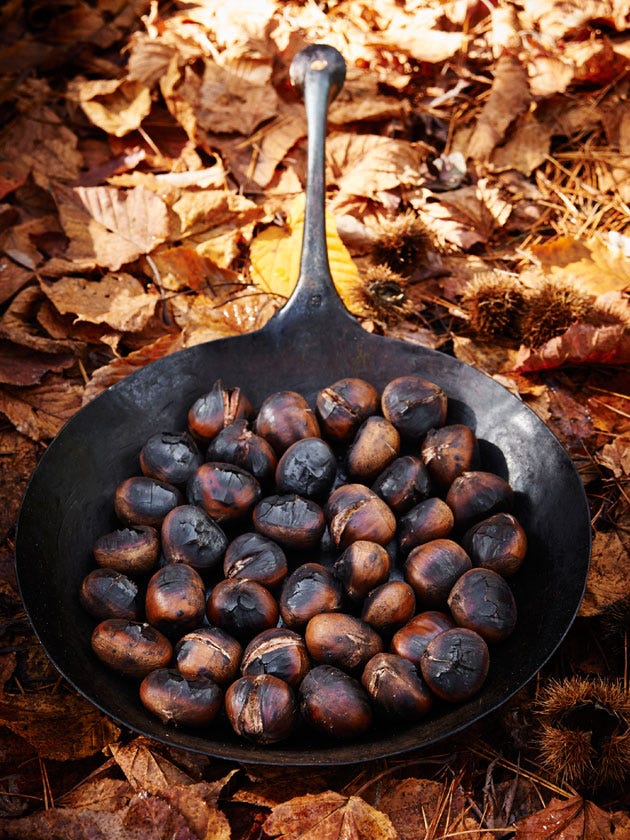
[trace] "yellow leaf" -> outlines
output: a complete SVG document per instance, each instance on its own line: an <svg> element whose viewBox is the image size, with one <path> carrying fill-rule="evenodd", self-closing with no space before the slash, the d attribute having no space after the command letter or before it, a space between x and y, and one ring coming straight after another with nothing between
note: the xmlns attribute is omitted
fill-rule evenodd
<svg viewBox="0 0 630 840"><path fill-rule="evenodd" d="M286 228L270 227L258 234L252 242L250 250L252 280L255 286L270 294L289 299L298 279L304 224L304 196L299 196L289 208ZM356 315L368 315L369 311L362 302L363 284L357 268L337 232L333 216L326 211L326 239L330 268L336 290L350 312Z"/></svg>

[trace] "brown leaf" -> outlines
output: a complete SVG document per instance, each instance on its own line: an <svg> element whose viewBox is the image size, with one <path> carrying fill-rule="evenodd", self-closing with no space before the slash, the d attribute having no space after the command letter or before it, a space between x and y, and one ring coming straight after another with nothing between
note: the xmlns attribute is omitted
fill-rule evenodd
<svg viewBox="0 0 630 840"><path fill-rule="evenodd" d="M554 368L576 364L601 364L624 365L630 363L630 336L626 327L622 324L598 327L588 323L574 323L561 335L551 339L539 348L521 348L514 365L514 371L527 372Z"/></svg>
<svg viewBox="0 0 630 840"><path fill-rule="evenodd" d="M516 840L586 840L609 840L615 830L615 822L614 818L591 802L577 795L563 801L554 797L547 806L516 824ZM619 836L615 832L615 839Z"/></svg>
<svg viewBox="0 0 630 840"><path fill-rule="evenodd" d="M67 91L68 99L78 103L91 122L108 133L120 137L138 128L151 109L151 99L150 90L137 80L123 79L89 80L78 76L70 82Z"/></svg>
<svg viewBox="0 0 630 840"><path fill-rule="evenodd" d="M630 275L630 257L620 248L615 245L612 238L596 237L586 240L565 236L549 242L531 246L531 253L553 276L568 281L587 293L597 296L607 293L627 289Z"/></svg>
<svg viewBox="0 0 630 840"><path fill-rule="evenodd" d="M499 345L494 342L487 342L456 335L453 338L453 350L456 358L491 375L497 374L511 369L517 352L508 347Z"/></svg>
<svg viewBox="0 0 630 840"><path fill-rule="evenodd" d="M3 304L28 283L34 276L32 270L17 264L9 259L3 257L0 260L0 304Z"/></svg>
<svg viewBox="0 0 630 840"><path fill-rule="evenodd" d="M596 460L603 466L611 471L619 481L630 476L630 434L625 434L617 437L609 443L603 446L601 450L595 455Z"/></svg>
<svg viewBox="0 0 630 840"><path fill-rule="evenodd" d="M595 434L595 428L593 423L592 412L571 395L565 388L552 386L548 386L550 420L554 424L556 433L569 445L577 443L579 447Z"/></svg>
<svg viewBox="0 0 630 840"><path fill-rule="evenodd" d="M87 809L94 811L115 812L128 805L135 791L127 780L108 778L97 778L88 780L62 796L58 802L65 807L78 810Z"/></svg>
<svg viewBox="0 0 630 840"><path fill-rule="evenodd" d="M163 200L143 186L126 191L108 187L60 187L54 190L62 224L70 242L65 258L74 261L79 269L103 266L115 271L124 264L152 251L156 246L165 241L169 234L168 212Z"/></svg>
<svg viewBox="0 0 630 840"><path fill-rule="evenodd" d="M608 532L596 531L593 537L591 560L587 581L585 594L579 612L579 616L593 616L599 614L612 604L630 596L630 583L627 572L627 552L617 532L613 531Z"/></svg>
<svg viewBox="0 0 630 840"><path fill-rule="evenodd" d="M41 757L61 761L75 760L94 755L120 736L120 729L84 699L75 694L37 695L1 694L0 699L0 722L30 743L38 752Z"/></svg>
<svg viewBox="0 0 630 840"><path fill-rule="evenodd" d="M153 749L150 741L143 737L137 737L127 745L110 744L110 752L135 791L145 791L152 794L169 789L174 786L191 784L193 780L176 766Z"/></svg>
<svg viewBox="0 0 630 840"><path fill-rule="evenodd" d="M26 437L10 429L0 432L0 481L0 485L3 489L3 498L0 510L0 541L4 540L7 534L14 525L24 491L31 474L35 468L37 461L37 453L35 445Z"/></svg>
<svg viewBox="0 0 630 840"><path fill-rule="evenodd" d="M223 778L212 783L201 782L184 786L178 785L166 788L159 794L178 812L185 818L187 824L197 837L207 840L230 840L231 836L230 825L225 815L217 806L219 797L232 777L239 770L232 770Z"/></svg>
<svg viewBox="0 0 630 840"><path fill-rule="evenodd" d="M65 339L54 339L42 335L38 329L36 319L38 309L44 296L40 288L36 286L29 286L19 292L9 306L0 320L0 335L17 344L48 354L62 354L73 352L76 346L72 341Z"/></svg>
<svg viewBox="0 0 630 840"><path fill-rule="evenodd" d="M267 836L287 840L382 840L398 840L398 834L387 816L366 803L363 799L355 796L346 797L332 791L326 793L297 797L275 807L263 825L263 830Z"/></svg>
<svg viewBox="0 0 630 840"><path fill-rule="evenodd" d="M0 340L0 383L9 385L26 386L33 385L40 382L45 374L50 371L60 372L70 367L75 363L74 355L49 354L32 351L24 347Z"/></svg>
<svg viewBox="0 0 630 840"><path fill-rule="evenodd" d="M528 176L543 163L549 151L553 129L551 125L539 122L533 114L526 112L519 119L512 133L505 143L494 148L491 157L492 162L496 167L515 169Z"/></svg>
<svg viewBox="0 0 630 840"><path fill-rule="evenodd" d="M330 182L336 183L343 195L357 195L379 199L379 193L394 189L402 185L409 186L418 186L425 176L422 165L426 157L426 150L424 146L375 135L367 134L333 133L329 138L327 145L327 158L332 176Z"/></svg>
<svg viewBox="0 0 630 840"><path fill-rule="evenodd" d="M452 816L463 815L466 804L463 796L458 790L453 791L450 786L430 780L410 777L401 781L393 783L386 791L379 801L379 806L390 818L402 840L423 840L434 835L432 829L437 833L439 829L446 830L450 825Z"/></svg>
<svg viewBox="0 0 630 840"><path fill-rule="evenodd" d="M21 160L4 160L0 162L0 200L24 184L29 174L29 169Z"/></svg>
<svg viewBox="0 0 630 840"><path fill-rule="evenodd" d="M83 386L48 373L40 385L29 388L14 389L7 387L0 390L0 411L18 431L36 441L43 441L52 439L64 424L81 406Z"/></svg>

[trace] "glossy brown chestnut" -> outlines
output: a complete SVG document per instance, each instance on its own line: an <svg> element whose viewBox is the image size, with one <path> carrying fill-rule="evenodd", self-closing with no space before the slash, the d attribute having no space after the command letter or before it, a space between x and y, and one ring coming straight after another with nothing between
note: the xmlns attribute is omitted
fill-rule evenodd
<svg viewBox="0 0 630 840"><path fill-rule="evenodd" d="M418 604L424 607L439 609L446 606L448 597L455 582L473 566L470 559L459 543L446 539L437 539L416 547L410 553L404 565L404 577L414 590Z"/></svg>
<svg viewBox="0 0 630 840"><path fill-rule="evenodd" d="M167 564L153 574L147 585L145 601L145 612L148 622L168 635L172 633L183 632L201 625L204 617L206 604L204 583L198 572L190 566L182 563Z"/></svg>
<svg viewBox="0 0 630 840"><path fill-rule="evenodd" d="M131 677L142 678L155 669L167 666L172 656L172 646L169 640L157 629L146 623L116 618L101 621L94 629L91 638L91 646L98 658L112 669Z"/></svg>
<svg viewBox="0 0 630 840"><path fill-rule="evenodd" d="M310 668L310 662L304 640L298 633L284 628L272 628L262 632L252 639L245 649L241 664L241 674L246 675L271 674L285 681L293 688L297 688Z"/></svg>
<svg viewBox="0 0 630 840"><path fill-rule="evenodd" d="M98 566L115 570L124 574L133 576L142 574L151 570L157 563L160 547L158 531L153 526L145 525L120 529L99 537L93 547L93 555Z"/></svg>
<svg viewBox="0 0 630 840"><path fill-rule="evenodd" d="M490 658L487 644L479 634L466 628L456 627L439 634L430 641L421 658L420 666L422 675L429 688L441 699L451 702L461 702L471 697L480 690L488 674Z"/></svg>
<svg viewBox="0 0 630 840"><path fill-rule="evenodd" d="M188 432L161 432L153 435L147 440L140 452L139 457L141 470L144 475L175 485L185 485L195 471L203 461L202 455L195 441Z"/></svg>
<svg viewBox="0 0 630 840"><path fill-rule="evenodd" d="M139 620L141 613L141 608L137 583L121 573L112 569L99 568L93 570L84 577L80 590L80 601L84 609L99 621L108 618L119 618L131 620Z"/></svg>
<svg viewBox="0 0 630 840"><path fill-rule="evenodd" d="M306 723L319 733L334 739L347 740L359 737L371 728L373 720L373 714L369 696L359 681L334 666L320 665L311 669L301 683L299 691L299 705L301 714Z"/></svg>
<svg viewBox="0 0 630 840"><path fill-rule="evenodd" d="M225 698L225 710L229 721L236 734L258 744L273 744L285 739L294 731L298 718L295 697L291 688L286 682L270 674L244 676L232 683L227 690Z"/></svg>
<svg viewBox="0 0 630 840"><path fill-rule="evenodd" d="M314 501L294 494L274 495L263 498L255 507L253 513L253 523L256 530L268 538L276 542L284 548L299 551L307 551L317 547L325 528L325 520L323 511Z"/></svg>
<svg viewBox="0 0 630 840"><path fill-rule="evenodd" d="M252 474L235 465L216 462L206 462L196 470L188 485L187 494L189 503L203 508L209 516L219 523L231 523L244 519L250 512L261 496L260 484Z"/></svg>
<svg viewBox="0 0 630 840"><path fill-rule="evenodd" d="M419 503L399 519L398 526L398 542L402 553L407 554L415 547L432 540L449 537L454 528L454 518L452 510L443 500L437 497L431 497Z"/></svg>
<svg viewBox="0 0 630 840"><path fill-rule="evenodd" d="M335 456L329 445L320 438L311 437L297 441L286 450L278 462L275 474L275 482L277 491L282 494L289 494L294 493L307 498L320 499L327 495L333 485L337 471L337 464Z"/></svg>
<svg viewBox="0 0 630 840"><path fill-rule="evenodd" d="M174 485L144 476L134 476L123 481L116 489L114 499L114 507L116 515L124 523L135 527L146 525L159 527L166 514L175 507L183 503L184 499L180 491Z"/></svg>
<svg viewBox="0 0 630 840"><path fill-rule="evenodd" d="M368 594L363 603L361 618L380 634L389 634L394 632L411 619L415 611L416 606L415 595L412 588L405 582L401 580L391 580L377 587Z"/></svg>
<svg viewBox="0 0 630 840"><path fill-rule="evenodd" d="M360 425L370 416L378 413L380 406L380 399L377 389L366 381L358 378L349 377L338 381L320 391L316 399L316 409L324 437L335 443L346 443L353 439Z"/></svg>
<svg viewBox="0 0 630 840"><path fill-rule="evenodd" d="M333 566L333 573L341 582L345 592L354 601L362 600L373 589L386 581L389 575L391 562L389 555L385 548L377 543L365 540L358 540L350 545L344 551Z"/></svg>
<svg viewBox="0 0 630 840"><path fill-rule="evenodd" d="M354 439L346 455L346 461L347 471L350 479L366 484L370 483L390 464L396 459L400 451L400 436L397 430L388 420L380 416L376 415L370 417L360 426Z"/></svg>
<svg viewBox="0 0 630 840"><path fill-rule="evenodd" d="M284 390L269 395L263 402L258 412L255 422L255 432L269 442L279 456L290 446L298 440L313 437L319 437L320 433L319 425L316 417L305 398L297 392Z"/></svg>
<svg viewBox="0 0 630 840"><path fill-rule="evenodd" d="M267 588L273 589L280 585L286 576L288 569L286 554L277 543L261 534L253 532L247 532L235 538L229 545L225 554L223 565L223 571L226 578L235 578L255 580Z"/></svg>
<svg viewBox="0 0 630 840"><path fill-rule="evenodd" d="M206 610L210 622L222 628L241 642L248 641L260 632L276 625L279 613L277 602L267 589L254 580L224 579L213 588L208 599Z"/></svg>
<svg viewBox="0 0 630 840"><path fill-rule="evenodd" d="M510 577L518 571L524 561L527 551L527 539L525 531L518 521L512 514L504 513L498 513L486 519L474 526L466 532L462 540L462 545L470 556L474 566L490 569L506 577Z"/></svg>
<svg viewBox="0 0 630 840"><path fill-rule="evenodd" d="M378 475L371 488L379 497L383 499L394 512L399 515L406 513L417 504L431 496L431 483L428 471L420 458L410 455L404 455L396 459L390 464Z"/></svg>
<svg viewBox="0 0 630 840"><path fill-rule="evenodd" d="M270 482L273 478L277 462L277 456L269 442L249 429L247 420L239 418L221 430L209 443L206 460L217 462L230 463L240 467L250 473L262 484Z"/></svg>
<svg viewBox="0 0 630 840"><path fill-rule="evenodd" d="M429 430L421 446L421 452L422 458L432 479L438 487L444 489L448 488L455 478L463 472L473 470L478 467L479 459L478 440L471 428L463 424L452 424L443 427Z"/></svg>
<svg viewBox="0 0 630 840"><path fill-rule="evenodd" d="M331 539L336 547L344 549L357 540L369 540L386 546L393 538L396 531L396 519L390 508L371 490L365 485L353 483L340 486L332 492L325 506L324 511L328 522Z"/></svg>
<svg viewBox="0 0 630 840"><path fill-rule="evenodd" d="M446 630L454 628L455 624L450 616L443 612L430 610L421 612L414 616L401 628L394 634L390 646L391 652L411 661L416 665L420 665L421 657L430 640Z"/></svg>
<svg viewBox="0 0 630 840"><path fill-rule="evenodd" d="M448 605L457 624L475 631L489 643L501 642L513 632L517 618L517 609L515 600L509 585L501 575L489 569L475 568L460 577L454 585L448 598Z"/></svg>
<svg viewBox="0 0 630 840"><path fill-rule="evenodd" d="M206 678L220 685L228 683L237 675L242 655L242 647L240 643L225 631L218 627L201 627L182 636L175 646L175 656L177 667L181 674L189 679Z"/></svg>
<svg viewBox="0 0 630 840"><path fill-rule="evenodd" d="M419 376L405 375L394 379L385 386L381 398L382 413L398 430L405 440L416 441L421 439L430 429L443 426L446 420L447 398L443 390L437 385Z"/></svg>
<svg viewBox="0 0 630 840"><path fill-rule="evenodd" d="M194 505L180 505L169 512L162 522L161 531L161 542L164 555L169 563L186 563L201 572L219 568L229 541L221 528L201 507Z"/></svg>
<svg viewBox="0 0 630 840"><path fill-rule="evenodd" d="M285 580L280 594L279 605L281 617L286 626L294 630L298 630L304 627L311 618L318 613L338 611L342 608L343 596L341 584L335 579L330 571L321 564L310 562L303 564L294 570Z"/></svg>
<svg viewBox="0 0 630 840"><path fill-rule="evenodd" d="M312 617L306 627L304 634L307 650L312 659L319 663L335 666L347 672L360 672L370 658L383 650L383 641L376 631L365 622L354 616L338 612L321 613Z"/></svg>
<svg viewBox="0 0 630 840"><path fill-rule="evenodd" d="M425 716L433 704L432 695L417 669L411 661L391 653L378 653L367 662L362 675L361 682L377 706L388 717L392 716L410 722L416 721Z"/></svg>
<svg viewBox="0 0 630 840"><path fill-rule="evenodd" d="M216 436L224 427L229 425L237 419L252 417L254 412L250 401L240 388L224 388L220 380L216 380L210 391L197 399L190 408L188 414L188 426L194 437L203 441L208 441Z"/></svg>
<svg viewBox="0 0 630 840"><path fill-rule="evenodd" d="M139 692L141 701L146 708L166 724L196 727L207 725L215 718L222 705L222 691L215 683L206 678L188 679L175 669L157 669L148 674L141 682Z"/></svg>
<svg viewBox="0 0 630 840"><path fill-rule="evenodd" d="M452 483L445 497L446 502L453 512L456 527L461 531L465 531L477 522L499 512L510 512L513 504L513 491L508 482L499 476L489 472L481 471L469 471L461 474Z"/></svg>

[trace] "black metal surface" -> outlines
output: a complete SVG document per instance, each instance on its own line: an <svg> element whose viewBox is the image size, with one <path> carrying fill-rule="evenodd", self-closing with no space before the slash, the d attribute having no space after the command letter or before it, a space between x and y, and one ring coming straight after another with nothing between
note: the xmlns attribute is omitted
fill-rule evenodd
<svg viewBox="0 0 630 840"><path fill-rule="evenodd" d="M150 365L108 389L70 420L47 449L32 477L21 505L16 538L16 567L22 598L36 633L51 660L72 686L105 713L126 727L165 743L223 758L253 763L342 764L389 756L434 743L460 732L501 706L539 671L561 642L573 620L582 597L590 553L590 524L585 494L577 472L562 446L536 415L490 377L440 352L366 333L347 312L332 287L326 250L324 224L324 133L328 100L343 84L344 62L330 47L317 46L301 52L292 68L293 83L304 91L309 128L309 158L305 236L300 279L292 299L260 332L216 341L178 352ZM439 384L449 396L449 422L466 422L480 438L485 468L506 477L516 492L515 513L527 531L530 547L526 564L512 581L519 610L518 627L507 641L492 649L491 673L479 696L461 705L439 707L418 725L396 728L383 721L359 743L333 744L302 731L276 748L257 748L242 742L221 719L200 733L162 725L140 705L136 684L109 671L91 652L89 638L94 623L79 606L78 591L82 578L92 566L91 547L96 537L118 526L113 511L113 493L120 480L139 472L138 453L145 440L156 431L184 429L187 408L219 378L228 386L240 385L256 406L272 390L300 390L312 403L319 389L344 376L360 376L379 388L402 373L417 373Z"/></svg>

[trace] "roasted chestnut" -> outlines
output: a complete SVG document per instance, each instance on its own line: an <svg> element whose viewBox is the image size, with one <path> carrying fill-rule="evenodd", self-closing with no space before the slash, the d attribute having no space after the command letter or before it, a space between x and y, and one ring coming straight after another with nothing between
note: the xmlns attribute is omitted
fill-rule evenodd
<svg viewBox="0 0 630 840"><path fill-rule="evenodd" d="M443 426L446 420L447 398L443 390L436 384L416 375L406 375L394 379L385 386L381 398L382 413L398 430L405 440L416 441L421 439L430 429Z"/></svg>
<svg viewBox="0 0 630 840"><path fill-rule="evenodd" d="M176 669L157 669L148 674L140 683L139 696L144 706L164 723L195 727L207 725L215 718L221 707L222 701L222 691L215 683L206 678L188 679Z"/></svg>
<svg viewBox="0 0 630 840"><path fill-rule="evenodd" d="M422 458L433 481L442 489L448 488L455 478L463 472L477 469L479 458L478 440L471 428L463 424L453 424L428 431L421 447Z"/></svg>
<svg viewBox="0 0 630 840"><path fill-rule="evenodd" d="M329 570L321 564L311 562L303 564L294 570L286 579L283 585L279 601L280 614L284 623L291 629L298 630L305 626L312 617L319 613L337 611L341 609L343 600L342 587Z"/></svg>
<svg viewBox="0 0 630 840"><path fill-rule="evenodd" d="M312 617L307 624L304 634L307 650L311 657L317 662L334 666L348 672L359 672L371 657L383 650L383 641L374 629L360 619L344 613L334 612L331 613L321 613Z"/></svg>
<svg viewBox="0 0 630 840"><path fill-rule="evenodd" d="M429 474L422 460L414 455L404 455L394 460L378 475L371 488L379 497L383 499L394 512L399 515L406 513L417 504L431 495L431 484Z"/></svg>
<svg viewBox="0 0 630 840"><path fill-rule="evenodd" d="M369 696L359 681L334 666L320 665L311 669L302 681L299 691L299 706L302 716L306 723L318 732L334 739L346 740L360 737L372 727L373 714Z"/></svg>
<svg viewBox="0 0 630 840"><path fill-rule="evenodd" d="M147 525L154 526L160 526L162 521L169 511L184 502L183 497L180 491L174 485L145 476L136 476L125 480L115 489L114 504L115 513L122 522L128 525L137 526Z"/></svg>
<svg viewBox="0 0 630 840"><path fill-rule="evenodd" d="M236 734L259 744L272 744L287 738L295 728L298 719L295 698L291 687L284 681L270 674L244 676L232 683L227 690L225 697L225 710L229 721Z"/></svg>
<svg viewBox="0 0 630 840"><path fill-rule="evenodd" d="M455 626L454 622L450 616L443 612L430 610L421 612L414 616L402 627L395 633L392 639L390 648L392 652L419 665L422 655L430 640L439 634Z"/></svg>
<svg viewBox="0 0 630 840"><path fill-rule="evenodd" d="M447 539L438 539L418 546L411 551L404 565L404 577L414 590L418 604L430 608L440 608L446 606L448 597L455 582L472 567L471 560L458 543Z"/></svg>
<svg viewBox="0 0 630 840"><path fill-rule="evenodd" d="M255 432L267 440L279 455L299 439L314 437L319 437L320 431L318 422L306 399L300 393L285 390L273 393L264 400L258 412L255 422Z"/></svg>
<svg viewBox="0 0 630 840"><path fill-rule="evenodd" d="M407 583L401 580L390 580L373 589L364 600L361 614L361 618L380 634L388 634L393 632L410 620L415 611L416 602L413 590Z"/></svg>
<svg viewBox="0 0 630 840"><path fill-rule="evenodd" d="M478 692L485 681L489 668L489 652L487 644L479 634L466 628L457 627L445 631L435 636L428 644L421 658L420 666L422 675L429 688L441 699L451 702L462 702Z"/></svg>
<svg viewBox="0 0 630 840"><path fill-rule="evenodd" d="M289 494L294 493L307 498L320 499L327 495L333 485L337 470L336 458L330 446L320 438L311 437L298 440L287 449L279 460L275 474L275 482L277 491L282 494Z"/></svg>
<svg viewBox="0 0 630 840"><path fill-rule="evenodd" d="M199 440L208 441L216 436L224 427L229 425L237 419L252 417L254 412L250 402L245 394L238 388L224 388L220 380L216 380L210 391L197 399L190 408L188 414L188 426L192 434Z"/></svg>
<svg viewBox="0 0 630 840"><path fill-rule="evenodd" d="M325 528L325 519L322 509L312 500L293 494L287 495L275 495L264 498L255 506L253 513L253 521L255 529L262 534L278 543L286 549L305 551L316 548Z"/></svg>
<svg viewBox="0 0 630 840"><path fill-rule="evenodd" d="M379 395L376 389L371 384L364 380L350 377L342 379L323 389L318 394L316 400L316 409L322 429L324 437L335 443L341 443L348 442L353 439L359 427L368 417L377 413L379 409Z"/></svg>
<svg viewBox="0 0 630 840"><path fill-rule="evenodd" d="M228 683L237 675L242 655L242 647L240 643L225 631L218 627L201 627L182 636L175 646L175 656L177 667L181 674L189 679L207 678L220 685Z"/></svg>
<svg viewBox="0 0 630 840"><path fill-rule="evenodd" d="M98 538L93 547L93 555L98 566L115 570L131 576L139 575L151 570L156 564L158 559L160 546L158 531L151 525L139 525L122 529L108 533Z"/></svg>
<svg viewBox="0 0 630 840"><path fill-rule="evenodd" d="M310 662L304 640L298 633L285 628L271 628L260 633L249 642L243 654L240 671L244 675L271 674L283 680L296 689L310 668Z"/></svg>
<svg viewBox="0 0 630 840"><path fill-rule="evenodd" d="M141 470L144 475L175 485L185 485L191 476L203 461L202 455L195 441L188 432L161 432L151 436L142 447L139 457Z"/></svg>
<svg viewBox="0 0 630 840"><path fill-rule="evenodd" d="M388 420L381 416L375 415L366 419L359 429L346 455L346 462L348 474L350 479L364 483L372 482L385 468L395 460L400 451L400 436L397 430Z"/></svg>
<svg viewBox="0 0 630 840"><path fill-rule="evenodd" d="M241 642L248 641L260 632L276 625L278 618L278 606L272 594L259 583L253 580L225 579L214 585L207 602L206 610L209 621L225 630Z"/></svg>
<svg viewBox="0 0 630 840"><path fill-rule="evenodd" d="M435 539L448 537L452 532L454 525L454 518L452 510L443 500L437 497L431 497L419 503L399 519L398 526L398 542L401 550L405 555L417 546Z"/></svg>
<svg viewBox="0 0 630 840"><path fill-rule="evenodd" d="M229 542L221 527L200 507L195 505L182 505L171 510L164 519L161 527L162 549L165 557L169 563L185 563L202 572L219 567Z"/></svg>
<svg viewBox="0 0 630 840"><path fill-rule="evenodd" d="M378 653L367 662L362 675L361 682L378 707L388 716L392 716L407 721L417 721L427 713L433 704L432 695L413 662L391 653Z"/></svg>
<svg viewBox="0 0 630 840"><path fill-rule="evenodd" d="M204 583L198 572L186 564L176 563L166 565L153 574L147 585L145 601L145 611L148 622L167 634L186 631L198 626L203 622L206 604Z"/></svg>
<svg viewBox="0 0 630 840"><path fill-rule="evenodd" d="M513 575L521 566L525 558L527 550L527 539L524 529L512 514L504 513L498 513L486 519L474 526L466 532L462 540L462 545L470 556L474 566L490 569L506 577Z"/></svg>
<svg viewBox="0 0 630 840"><path fill-rule="evenodd" d="M462 575L453 586L448 599L448 605L457 624L475 631L489 643L502 641L512 633L516 624L517 612L515 600L509 585L501 575L489 569L475 568Z"/></svg>
<svg viewBox="0 0 630 840"><path fill-rule="evenodd" d="M288 568L286 555L280 546L272 540L258 533L252 532L247 532L235 538L229 545L225 554L223 565L223 571L226 578L247 578L258 582L269 589L273 589L281 584L286 576Z"/></svg>
<svg viewBox="0 0 630 840"><path fill-rule="evenodd" d="M247 420L239 418L224 428L210 441L206 455L206 460L211 461L235 464L253 475L259 483L264 484L272 480L277 463L277 456L269 442L249 429Z"/></svg>
<svg viewBox="0 0 630 840"><path fill-rule="evenodd" d="M261 496L260 484L252 474L233 464L214 462L207 462L199 467L192 476L187 488L187 494L189 503L203 508L217 523L231 523L245 518Z"/></svg>
<svg viewBox="0 0 630 840"><path fill-rule="evenodd" d="M157 629L146 623L118 618L110 618L101 622L94 628L91 638L91 646L98 658L112 669L131 677L142 678L155 669L167 666L172 656L172 646L169 640Z"/></svg>
<svg viewBox="0 0 630 840"><path fill-rule="evenodd" d="M384 547L372 541L358 540L350 545L344 551L333 566L333 573L341 582L347 595L354 600L361 600L373 589L387 580L390 569L390 556Z"/></svg>
<svg viewBox="0 0 630 840"><path fill-rule="evenodd" d="M119 618L131 620L136 620L140 618L141 610L139 599L139 592L137 583L114 569L100 568L93 570L84 577L80 590L80 601L85 610L98 620L109 618Z"/></svg>
<svg viewBox="0 0 630 840"><path fill-rule="evenodd" d="M509 512L513 504L513 490L507 481L493 473L482 471L467 471L455 478L444 499L453 512L456 527L461 531L465 531L477 522L499 512Z"/></svg>
<svg viewBox="0 0 630 840"><path fill-rule="evenodd" d="M324 508L329 527L330 535L334 544L338 548L344 549L357 540L369 540L386 546L392 539L396 531L396 519L390 508L369 488L361 484L351 483L339 487L332 492Z"/></svg>

